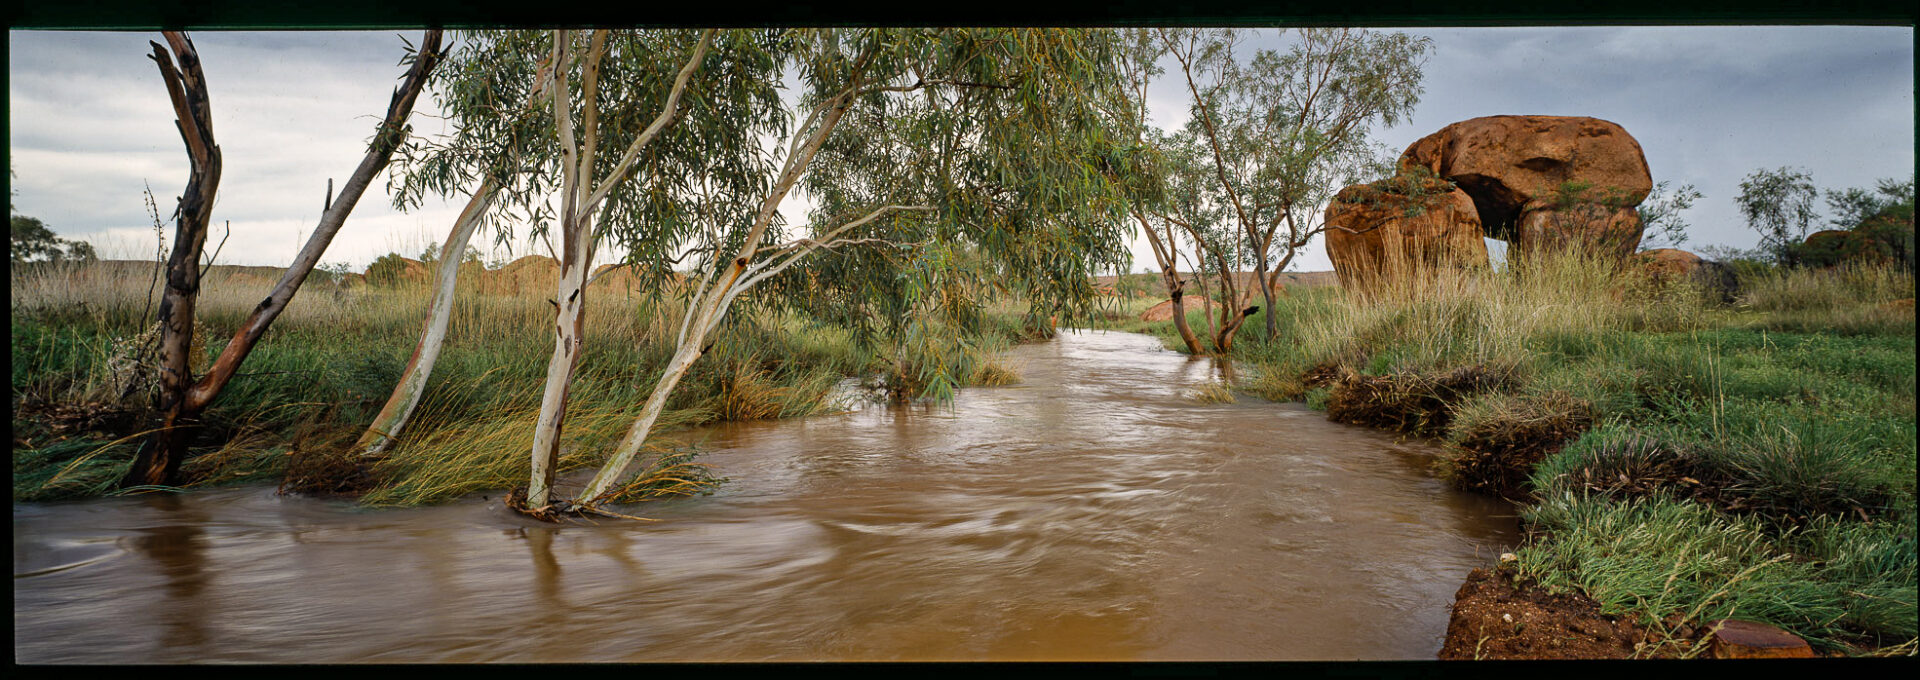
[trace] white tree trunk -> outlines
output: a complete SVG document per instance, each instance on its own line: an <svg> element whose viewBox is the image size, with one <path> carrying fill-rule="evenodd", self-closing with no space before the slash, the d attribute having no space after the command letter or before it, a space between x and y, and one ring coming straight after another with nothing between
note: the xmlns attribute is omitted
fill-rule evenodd
<svg viewBox="0 0 1920 680"><path fill-rule="evenodd" d="M430 305L429 316L413 355L386 404L354 446L364 457L383 453L397 438L418 405L444 343L455 297L460 256L495 195L495 184L490 178L471 199L456 221L441 251L443 253L436 276L436 293Z"/></svg>
<svg viewBox="0 0 1920 680"><path fill-rule="evenodd" d="M570 229L563 245L565 252L556 292L555 343L543 389L543 395L531 450L531 473L528 491L528 507L539 508L548 505L559 452L561 434L572 378L577 369L583 344L583 329L585 298L585 279L591 268L592 251L589 234L576 234Z"/></svg>

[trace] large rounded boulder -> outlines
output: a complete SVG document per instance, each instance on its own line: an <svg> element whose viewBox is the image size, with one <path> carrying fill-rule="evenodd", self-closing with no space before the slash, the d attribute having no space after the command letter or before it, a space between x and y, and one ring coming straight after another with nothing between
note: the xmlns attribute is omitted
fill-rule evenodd
<svg viewBox="0 0 1920 680"><path fill-rule="evenodd" d="M1666 286L1684 282L1691 282L1703 292L1725 303L1734 303L1739 291L1738 278L1731 268L1723 263L1706 260L1691 252L1672 248L1660 248L1636 253L1633 259L1649 276L1652 283L1658 286Z"/></svg>
<svg viewBox="0 0 1920 680"><path fill-rule="evenodd" d="M1328 206L1325 219L1327 249L1342 287L1358 291L1376 291L1382 281L1403 279L1418 272L1451 267L1486 266L1488 257L1478 211L1468 195L1445 181L1416 172L1368 184L1354 185L1342 190Z"/></svg>
<svg viewBox="0 0 1920 680"><path fill-rule="evenodd" d="M1501 115L1457 122L1411 144L1399 159L1403 170L1420 169L1453 183L1471 197L1487 235L1516 245L1522 253L1578 241L1608 251L1630 254L1638 244L1642 226L1634 209L1653 189L1651 175L1639 143L1616 123L1588 117Z"/></svg>

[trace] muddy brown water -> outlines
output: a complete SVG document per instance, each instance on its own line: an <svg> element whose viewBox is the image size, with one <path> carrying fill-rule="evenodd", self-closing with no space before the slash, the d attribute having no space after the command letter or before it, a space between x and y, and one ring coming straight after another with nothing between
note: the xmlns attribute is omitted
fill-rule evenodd
<svg viewBox="0 0 1920 680"><path fill-rule="evenodd" d="M1183 396L1217 370L1135 334L1078 332L1011 352L1021 384L961 391L951 406L874 406L841 415L728 425L690 433L729 482L715 495L628 507L660 522L555 526L524 520L501 509L498 495L427 509L367 510L255 488L14 506L14 633L16 662L479 662L805 660L1267 660L1432 659L1440 647L1453 594L1471 568L1487 564L1516 538L1511 506L1448 489L1428 473L1434 445L1326 421L1318 411L1245 397L1233 404L1200 404Z"/></svg>

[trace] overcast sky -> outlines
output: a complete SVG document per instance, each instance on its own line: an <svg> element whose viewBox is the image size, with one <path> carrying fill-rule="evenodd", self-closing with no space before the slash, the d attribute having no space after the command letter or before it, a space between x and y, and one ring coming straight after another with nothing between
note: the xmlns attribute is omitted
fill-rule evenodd
<svg viewBox="0 0 1920 680"><path fill-rule="evenodd" d="M1913 29L1906 27L1800 27L1581 27L1394 29L1433 38L1423 97L1410 120L1373 136L1396 151L1452 122L1491 114L1588 115L1621 124L1644 148L1655 180L1694 185L1706 196L1685 217L1693 226L1688 245L1753 246L1758 236L1747 230L1733 204L1741 178L1756 169L1790 166L1806 170L1823 190L1872 185L1877 179L1912 176L1915 127ZM357 163L399 77L402 44L397 32L202 32L193 34L206 73L224 164L210 249L230 220L232 234L219 259L228 264L285 265L317 221L329 177L343 182ZM41 219L63 237L92 241L105 258L147 257L156 243L141 191L151 185L164 217L185 185L187 161L148 43L157 33L11 32L9 48L10 161L15 210ZM436 203L403 214L390 206L380 177L322 259L361 267L390 250L412 255L443 238L458 208ZM1148 94L1154 120L1165 127L1186 119L1185 85L1171 70ZM414 122L417 133L445 130L424 96ZM1317 242L1294 267L1302 272L1331 269ZM1285 44L1277 31L1255 31L1247 48ZM1143 244L1136 248L1135 272L1152 261ZM789 219L804 216L803 206L789 199ZM492 257L532 253L524 243Z"/></svg>

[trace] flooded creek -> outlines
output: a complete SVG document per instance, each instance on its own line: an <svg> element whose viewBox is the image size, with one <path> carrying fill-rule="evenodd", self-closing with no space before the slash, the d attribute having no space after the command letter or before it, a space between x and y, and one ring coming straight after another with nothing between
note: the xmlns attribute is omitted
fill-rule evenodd
<svg viewBox="0 0 1920 680"><path fill-rule="evenodd" d="M872 406L842 415L721 425L674 436L700 442L703 461L731 480L713 495L625 507L658 523L605 520L556 527L502 510L498 494L429 509L371 510L251 488L14 506L14 633L16 662L456 662L917 660L1228 660L1431 659L1441 645L1453 593L1471 568L1487 564L1517 537L1510 505L1451 490L1429 474L1434 445L1328 421L1319 411L1242 396L1238 403L1201 405L1183 394L1214 377L1211 362L1164 350L1153 337L1121 333L1071 332L1009 353L1021 384L962 390L951 405Z"/></svg>

